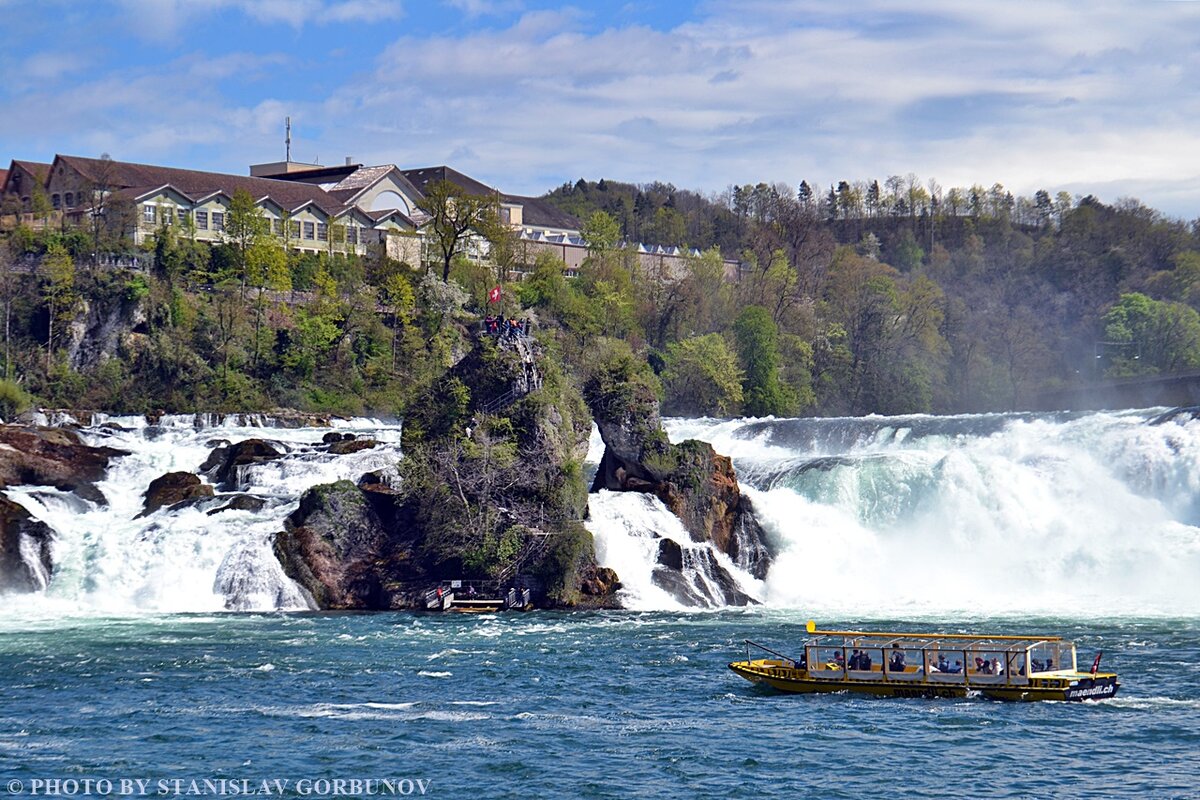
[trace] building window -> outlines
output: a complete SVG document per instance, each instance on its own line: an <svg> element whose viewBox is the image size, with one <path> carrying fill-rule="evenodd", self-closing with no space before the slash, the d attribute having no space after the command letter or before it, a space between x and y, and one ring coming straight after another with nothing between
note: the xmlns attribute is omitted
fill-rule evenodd
<svg viewBox="0 0 1200 800"><path fill-rule="evenodd" d="M283 235L283 220L279 219L272 219L272 229L275 236L282 237Z"/></svg>
<svg viewBox="0 0 1200 800"><path fill-rule="evenodd" d="M303 222L303 238L307 240L313 240L315 237L315 226L313 222Z"/></svg>
<svg viewBox="0 0 1200 800"><path fill-rule="evenodd" d="M353 225L347 225L346 232L347 242L352 245L358 245L358 227Z"/></svg>
<svg viewBox="0 0 1200 800"><path fill-rule="evenodd" d="M328 241L328 226L324 223L317 223L316 230L318 240L323 241Z"/></svg>
<svg viewBox="0 0 1200 800"><path fill-rule="evenodd" d="M504 224L511 224L511 209L502 207L500 210L500 221Z"/></svg>
<svg viewBox="0 0 1200 800"><path fill-rule="evenodd" d="M212 222L213 230L217 232L223 232L225 229L225 216L224 212L212 212Z"/></svg>
<svg viewBox="0 0 1200 800"><path fill-rule="evenodd" d="M290 239L300 239L300 221L292 221L290 225Z"/></svg>
<svg viewBox="0 0 1200 800"><path fill-rule="evenodd" d="M52 207L57 210L61 208L61 196L57 193L52 194Z"/></svg>
<svg viewBox="0 0 1200 800"><path fill-rule="evenodd" d="M156 221L156 206L149 204L145 204L143 207L143 222L153 225Z"/></svg>
<svg viewBox="0 0 1200 800"><path fill-rule="evenodd" d="M179 225L186 225L189 215L189 211L183 208L176 208L176 218Z"/></svg>
<svg viewBox="0 0 1200 800"><path fill-rule="evenodd" d="M198 230L208 230L208 212L199 210L195 212L196 226Z"/></svg>
<svg viewBox="0 0 1200 800"><path fill-rule="evenodd" d="M65 195L65 204L68 209L74 206L74 194L71 192L67 192Z"/></svg>

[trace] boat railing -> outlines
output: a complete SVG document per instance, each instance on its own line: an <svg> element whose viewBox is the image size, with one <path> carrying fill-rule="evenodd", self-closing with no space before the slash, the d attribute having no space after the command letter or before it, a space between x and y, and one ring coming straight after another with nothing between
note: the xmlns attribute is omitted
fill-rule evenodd
<svg viewBox="0 0 1200 800"><path fill-rule="evenodd" d="M753 647L763 651L780 659L791 663L794 668L799 669L801 668L799 660L774 650L751 640L745 638L744 643L746 650L746 660L748 664L752 660L750 656L750 648Z"/></svg>

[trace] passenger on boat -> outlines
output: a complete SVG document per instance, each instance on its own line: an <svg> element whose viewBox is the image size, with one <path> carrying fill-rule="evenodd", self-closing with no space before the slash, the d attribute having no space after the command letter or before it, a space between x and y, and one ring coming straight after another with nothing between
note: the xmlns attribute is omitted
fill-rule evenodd
<svg viewBox="0 0 1200 800"><path fill-rule="evenodd" d="M899 643L893 643L892 647L893 651L888 666L889 671L898 672L904 672L906 663L905 653L899 647Z"/></svg>
<svg viewBox="0 0 1200 800"><path fill-rule="evenodd" d="M947 671L952 674L961 674L963 670L962 664L960 660L955 660L954 664Z"/></svg>
<svg viewBox="0 0 1200 800"><path fill-rule="evenodd" d="M939 672L950 672L950 665L944 654L940 654L936 663L936 670Z"/></svg>
<svg viewBox="0 0 1200 800"><path fill-rule="evenodd" d="M872 660L866 650L861 650L859 658L859 670L869 671L872 667Z"/></svg>
<svg viewBox="0 0 1200 800"><path fill-rule="evenodd" d="M975 657L975 668L976 672L982 674L985 670L985 666L986 662L980 657Z"/></svg>
<svg viewBox="0 0 1200 800"><path fill-rule="evenodd" d="M842 650L835 650L833 656L833 661L839 669L846 667L845 657Z"/></svg>
<svg viewBox="0 0 1200 800"><path fill-rule="evenodd" d="M859 649L854 649L850 657L848 664L848 668L852 670L857 670L861 669L860 662L861 657Z"/></svg>

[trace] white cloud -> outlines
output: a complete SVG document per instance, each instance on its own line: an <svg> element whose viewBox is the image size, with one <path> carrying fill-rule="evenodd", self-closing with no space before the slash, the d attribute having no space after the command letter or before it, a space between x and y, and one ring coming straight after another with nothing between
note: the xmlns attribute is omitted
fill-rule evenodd
<svg viewBox="0 0 1200 800"><path fill-rule="evenodd" d="M657 178L712 191L732 182L772 180L827 182L916 172L947 184L1000 181L1019 191L1137 179L1142 187L1200 172L1200 104L1191 88L1200 78L1200 63L1191 44L1200 32L1200 6L1193 4L1014 2L971 4L937 0L902 7L886 0L865 0L851 8L810 0L802 2L714 2L703 5L703 16L667 32L633 25L588 32L575 12L531 12L509 27L454 36L400 39L384 52L373 81L336 102L354 106L376 153L404 146L396 158L418 150L418 161L437 161L456 148L471 148L478 160L462 165L516 191L544 191L546 177L605 176L643 181Z"/></svg>
<svg viewBox="0 0 1200 800"><path fill-rule="evenodd" d="M515 12L521 10L525 4L519 0L443 0L444 4L461 12L469 19L473 19L483 16L498 16Z"/></svg>
<svg viewBox="0 0 1200 800"><path fill-rule="evenodd" d="M162 42L173 41L193 23L223 9L233 9L262 24L283 24L298 29L310 24L319 25L358 22L376 22L398 19L405 15L402 0L210 0L200 3L189 0L116 0L124 10L125 21L136 34L145 39Z"/></svg>

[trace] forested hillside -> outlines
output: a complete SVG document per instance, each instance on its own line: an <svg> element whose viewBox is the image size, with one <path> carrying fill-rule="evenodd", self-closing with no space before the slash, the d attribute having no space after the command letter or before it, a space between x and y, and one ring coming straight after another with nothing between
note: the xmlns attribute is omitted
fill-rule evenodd
<svg viewBox="0 0 1200 800"><path fill-rule="evenodd" d="M240 197L221 246L197 243L185 227L163 227L147 247L134 248L125 229L18 226L6 234L0 252L0 298L4 313L0 417L34 404L129 411L249 410L281 407L347 413L403 414L468 350L470 331L489 312L534 320L537 336L562 355L567 371L580 369L600 336L624 340L656 373L666 413L724 415L846 414L999 410L1027 407L1040 392L1111 377L1181 371L1200 366L1200 247L1196 225L1166 218L1131 199L1108 205L1088 196L1015 198L1001 187L945 190L911 176L866 184L842 183L820 197L810 189L758 184L712 198L660 184L576 183L551 192L547 199L582 218L590 255L575 278L548 254L526 267L453 257L448 281L441 266L402 264L375 252L365 257L289 251L269 233L251 198ZM637 258L624 241L688 245L705 251L669 274ZM493 254L515 254L508 229L489 224ZM486 302L495 284L504 283L499 304Z"/></svg>
<svg viewBox="0 0 1200 800"><path fill-rule="evenodd" d="M1015 197L1000 185L947 189L910 175L881 182L842 182L826 191L760 183L708 197L668 185L578 181L548 193L547 199L596 226L610 217L626 241L714 248L743 262L742 274L730 284L717 279L714 266L697 263L682 282L668 288L632 287L626 299L630 317L620 335L644 337L666 380L668 408L676 412L796 413L941 412L1021 408L1036 392L1099 378L1175 371L1200 366L1200 239L1196 224L1169 219L1129 198L1108 206L1095 198L1038 192L1032 197ZM717 363L741 366L741 378L714 389L706 375L729 372Z"/></svg>

